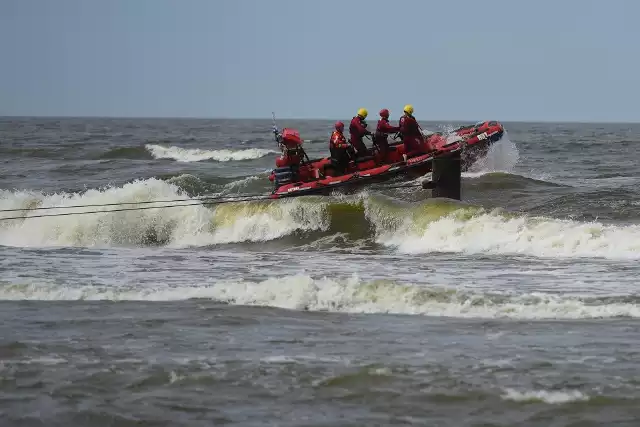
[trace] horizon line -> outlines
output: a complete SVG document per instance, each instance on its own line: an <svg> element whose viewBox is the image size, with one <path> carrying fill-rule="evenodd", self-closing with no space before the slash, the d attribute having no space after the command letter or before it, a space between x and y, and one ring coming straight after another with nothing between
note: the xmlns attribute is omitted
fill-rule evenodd
<svg viewBox="0 0 640 427"><path fill-rule="evenodd" d="M272 117L212 116L128 116L106 115L48 115L0 115L0 118L8 118L12 119L19 118L54 119L127 119L182 120L272 120ZM502 123L557 123L580 124L640 124L640 120L636 121L602 120L562 120L538 119L498 120L493 118L477 119L453 119L435 118L429 119L416 117L417 120L428 122L445 122L476 123L480 121L491 120L495 120ZM276 117L276 120L293 120L297 121L306 120L322 121L347 120L347 119L324 117Z"/></svg>

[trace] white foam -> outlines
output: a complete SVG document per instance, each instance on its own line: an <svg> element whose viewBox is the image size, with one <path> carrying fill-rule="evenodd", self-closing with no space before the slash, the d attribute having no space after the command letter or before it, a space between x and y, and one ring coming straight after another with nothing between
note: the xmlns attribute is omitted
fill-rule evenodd
<svg viewBox="0 0 640 427"><path fill-rule="evenodd" d="M11 246L31 247L64 246L143 245L146 236L155 235L156 240L170 240L178 236L197 233L202 227L206 226L211 215L209 210L199 205L165 209L152 209L107 213L0 221L0 244ZM141 202L155 200L168 200L187 197L176 186L156 178L128 183L121 188L113 187L101 190L89 190L84 193L62 193L47 195L37 192L2 192L0 199L0 209L16 209L34 207L59 207L92 204L99 205L111 203ZM131 205L42 210L38 211L28 210L22 212L22 216L90 211L106 211L114 209L131 207ZM20 216L18 212L0 214L0 218Z"/></svg>
<svg viewBox="0 0 640 427"><path fill-rule="evenodd" d="M587 223L567 220L521 216L510 217L496 212L484 212L469 218L458 218L454 213L430 223L421 230L410 217L396 231L382 231L375 240L383 245L392 247L403 253L455 252L459 253L476 254L528 255L543 257L586 257L620 259L640 259L640 225L606 225L596 222Z"/></svg>
<svg viewBox="0 0 640 427"><path fill-rule="evenodd" d="M453 289L407 285L390 282L372 282L362 281L355 275L347 279L315 278L305 275L290 275L281 277L273 277L259 282L230 280L194 285L189 284L181 285L144 287L140 286L67 286L54 283L44 283L24 285L5 285L0 288L0 300L62 300L167 301L200 298L211 299L235 305L267 306L287 309L355 313L384 313L471 318L556 319L577 319L627 317L640 318L640 308L637 304L616 302L548 294L535 294L501 295L476 292L460 292Z"/></svg>
<svg viewBox="0 0 640 427"><path fill-rule="evenodd" d="M300 198L268 202L237 203L206 207L194 200L191 206L112 212L107 211L130 205L67 209L31 210L36 207L61 207L75 205L142 202L189 198L176 185L157 179L135 181L126 185L74 194L64 193L46 195L39 192L0 190L0 209L25 209L20 212L0 213L0 218L24 216L28 219L0 221L0 245L28 247L77 246L144 246L157 243L177 247L274 240L299 231L328 231L332 221L328 199L308 199ZM566 258L585 257L617 259L640 259L640 225L607 225L595 222L590 223L520 215L505 215L499 212L480 211L472 216L455 211L428 224L419 210L398 208L377 202L364 194L349 202L364 202L366 219L374 226L376 242L403 253L451 252L473 254L523 255ZM41 218L27 218L33 215L88 211L101 211L102 213ZM156 205L148 204L141 207L148 208ZM426 216L430 207L424 207Z"/></svg>
<svg viewBox="0 0 640 427"><path fill-rule="evenodd" d="M505 400L510 400L520 402L538 401L550 404L561 404L580 401L585 401L589 400L589 396L577 390L557 391L546 391L542 390L534 391L519 391L512 389L506 389L502 397Z"/></svg>
<svg viewBox="0 0 640 427"><path fill-rule="evenodd" d="M283 201L275 202L264 207L257 208L250 204L239 204L230 209L226 206L217 207L213 219L216 225L209 231L196 234L186 235L172 242L172 246L202 246L214 244L224 244L242 242L263 242L273 240L293 233L299 230L309 231L314 230L326 231L329 227L330 223L325 204L304 203L299 198Z"/></svg>
<svg viewBox="0 0 640 427"><path fill-rule="evenodd" d="M167 147L154 144L147 144L145 147L155 159L172 159L181 162L196 162L206 160L213 160L221 162L246 160L257 159L265 156L269 154L277 153L277 151L266 149L252 148L240 150L230 150L226 149L216 150L209 150L186 148L171 146Z"/></svg>
<svg viewBox="0 0 640 427"><path fill-rule="evenodd" d="M62 207L76 205L144 202L189 198L176 185L156 179L134 181L123 186L72 194L64 193L46 195L39 192L22 191L18 192L0 191L0 209L25 209L20 212L0 213L0 219L20 216L26 219L0 221L0 244L9 246L32 247L77 246L83 247L106 246L141 246L158 242L172 247L269 240L278 238L299 230L327 230L330 218L326 212L326 204L304 202L299 199L257 204L240 203L220 205L210 210L197 201L173 203L175 205L193 205L168 208L148 209L154 206L171 205L166 203L139 205L128 205L65 209L31 210L36 207ZM28 218L34 215L78 212L101 211L93 214L38 218ZM120 212L107 212L115 209L139 206L145 209Z"/></svg>

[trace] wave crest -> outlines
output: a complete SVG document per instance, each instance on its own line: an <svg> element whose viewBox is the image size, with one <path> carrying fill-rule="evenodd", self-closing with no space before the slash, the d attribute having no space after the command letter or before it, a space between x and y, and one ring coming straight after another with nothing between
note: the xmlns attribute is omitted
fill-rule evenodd
<svg viewBox="0 0 640 427"><path fill-rule="evenodd" d="M21 192L0 191L0 209L21 209L19 213L0 213L0 244L14 246L127 246L134 245L201 246L248 242L265 242L287 237L289 243L299 247L339 234L352 242L363 240L401 253L416 254L447 252L471 254L518 255L567 258L592 257L616 259L640 259L640 225L612 225L510 213L498 209L488 210L461 202L433 199L425 201L409 202L374 194L361 193L355 196L327 197L302 197L293 199L207 204L194 199L189 206L156 209L147 204L144 211L108 212L113 206L89 209L106 211L96 214L38 218L28 218L41 213L34 208L109 203L129 203L188 198L194 184L189 179L149 179L136 181L122 186L76 193L43 194L38 192ZM223 194L229 193L234 185L247 185L239 181L235 184L226 184L216 190ZM83 212L86 208L59 210L53 209L46 212ZM25 219L1 221L2 217L21 216Z"/></svg>
<svg viewBox="0 0 640 427"><path fill-rule="evenodd" d="M213 150L209 150L171 146L167 147L154 144L147 144L145 147L155 159L171 159L180 162L197 162L207 160L214 160L220 162L237 161L258 159L267 155L277 153L277 151L266 149L252 148L240 150L231 150L227 149Z"/></svg>
<svg viewBox="0 0 640 427"><path fill-rule="evenodd" d="M513 294L472 291L463 291L446 287L405 284L387 280L375 281L362 281L355 275L349 278L316 278L306 275L290 275L270 278L262 281L236 281L232 280L192 285L152 286L137 285L105 286L83 285L69 286L56 283L44 284L10 284L0 285L0 300L65 300L164 301L198 299L209 299L230 304L271 307L298 310L356 313L384 313L469 318L558 319L586 319L593 318L640 317L640 310L636 297L619 298L607 297L592 298L538 293Z"/></svg>

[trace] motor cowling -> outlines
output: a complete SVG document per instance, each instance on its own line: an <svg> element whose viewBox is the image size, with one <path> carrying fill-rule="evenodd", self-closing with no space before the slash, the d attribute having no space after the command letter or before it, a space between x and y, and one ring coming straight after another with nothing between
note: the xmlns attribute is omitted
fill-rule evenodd
<svg viewBox="0 0 640 427"><path fill-rule="evenodd" d="M302 161L303 155L302 146L303 142L298 131L290 128L284 128L279 139L279 143L283 153L281 157L276 160L276 167L280 168L290 166L300 165Z"/></svg>
<svg viewBox="0 0 640 427"><path fill-rule="evenodd" d="M281 140L286 149L297 149L302 146L303 142L298 131L294 129L288 128L284 128L281 136Z"/></svg>

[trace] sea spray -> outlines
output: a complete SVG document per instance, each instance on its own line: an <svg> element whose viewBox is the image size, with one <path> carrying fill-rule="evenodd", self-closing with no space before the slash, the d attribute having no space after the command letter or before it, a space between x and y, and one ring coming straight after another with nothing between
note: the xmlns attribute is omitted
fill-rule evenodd
<svg viewBox="0 0 640 427"><path fill-rule="evenodd" d="M505 172L509 173L513 171L520 158L519 151L517 147L509 138L506 131L503 137L500 141L491 145L488 150L486 155L476 160L470 167L468 171L463 173L463 177L471 177L480 176L487 173L496 172Z"/></svg>

